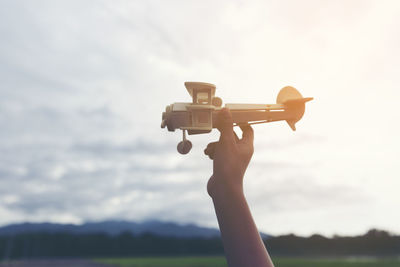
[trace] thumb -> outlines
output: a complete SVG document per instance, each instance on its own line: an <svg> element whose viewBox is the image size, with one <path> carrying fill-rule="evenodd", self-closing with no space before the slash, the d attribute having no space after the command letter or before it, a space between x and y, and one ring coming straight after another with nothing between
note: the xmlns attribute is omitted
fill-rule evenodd
<svg viewBox="0 0 400 267"><path fill-rule="evenodd" d="M233 122L231 113L229 109L227 108L223 108L218 114L218 130L221 132L220 141L224 141L233 142L235 141L233 129Z"/></svg>

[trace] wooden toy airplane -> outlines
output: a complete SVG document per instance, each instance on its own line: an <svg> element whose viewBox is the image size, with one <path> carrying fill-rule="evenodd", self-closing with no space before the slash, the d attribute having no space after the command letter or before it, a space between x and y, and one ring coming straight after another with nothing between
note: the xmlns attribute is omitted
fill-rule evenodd
<svg viewBox="0 0 400 267"><path fill-rule="evenodd" d="M166 107L166 111L162 113L162 119L161 128L167 128L170 132L180 128L183 132L183 141L180 142L177 147L178 152L182 154L186 154L192 149L192 143L186 139L186 130L189 135L198 134L209 133L213 128L217 128L216 113L222 109L222 99L215 96L216 86L210 83L196 82L185 82L185 86L192 98L192 103L175 103ZM313 99L312 97L305 98L294 88L289 85L281 89L277 97L276 104L225 104L225 107L230 109L232 115L234 126L263 123L285 120L294 132L296 130L295 123L301 119L305 110L305 103Z"/></svg>

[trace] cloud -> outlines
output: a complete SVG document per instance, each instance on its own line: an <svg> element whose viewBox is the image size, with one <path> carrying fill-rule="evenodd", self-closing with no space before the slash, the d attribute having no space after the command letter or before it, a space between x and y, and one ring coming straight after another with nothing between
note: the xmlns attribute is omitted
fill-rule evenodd
<svg viewBox="0 0 400 267"><path fill-rule="evenodd" d="M396 157L399 146L396 121L397 97L396 77L398 52L398 4L391 2L380 4L362 1L324 3L316 1L253 2L173 1L163 5L160 1L130 2L34 1L3 1L0 5L0 184L0 224L28 220L75 222L115 218L138 220L153 218L216 225L213 209L205 187L213 165L201 152L207 142L219 138L216 132L206 136L189 136L194 145L191 153L183 157L175 152L181 133L171 133L159 128L161 112L172 102L191 101L183 86L184 80L197 80L217 83L217 94L226 102L274 102L278 90L288 84L298 87L306 96L315 96L293 134L284 123L255 126L255 153L246 176L246 192L264 231L278 233L291 229L299 234L312 232L312 226L324 233L332 233L338 227L332 222L346 210L351 231L356 232L374 224L398 232L398 226L382 222L380 218L388 217L387 221L396 222L400 218L387 208L398 202L398 171ZM369 219L361 220L360 211L367 207L375 211ZM316 217L320 218L314 226L306 221ZM294 217L303 223L291 224Z"/></svg>
<svg viewBox="0 0 400 267"><path fill-rule="evenodd" d="M115 144L99 141L101 142L94 143L76 144L70 149L77 153L102 154L107 154L105 155L114 154L118 155L120 154L124 155L135 154L151 154L160 153L162 154L171 152L171 144L167 143L159 143L151 142L148 140L139 140L129 143L119 144Z"/></svg>
<svg viewBox="0 0 400 267"><path fill-rule="evenodd" d="M80 143L69 145L62 145L44 144L40 146L34 145L23 145L20 150L7 155L10 165L4 163L0 168L0 195L4 196L1 202L2 209L12 210L17 214L22 214L30 220L57 220L56 214L62 218L73 218L73 222L80 222L84 220L95 220L117 218L140 220L155 218L162 213L164 219L174 220L176 214L173 210L177 211L182 219L186 209L184 203L195 206L201 206L208 198L205 191L206 180L200 180L193 176L194 171L204 169L205 164L182 164L182 160L170 160L176 157L175 144L171 147L164 143L158 144L144 140L137 140L125 144L103 141L92 143ZM165 157L169 160L160 161L160 156ZM213 212L209 208L208 217ZM45 217L51 213L52 217ZM102 207L99 213L98 207Z"/></svg>

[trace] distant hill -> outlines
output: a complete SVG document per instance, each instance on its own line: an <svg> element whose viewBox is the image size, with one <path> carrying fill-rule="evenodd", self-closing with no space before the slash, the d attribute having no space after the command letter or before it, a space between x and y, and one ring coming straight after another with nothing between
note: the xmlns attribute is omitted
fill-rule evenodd
<svg viewBox="0 0 400 267"><path fill-rule="evenodd" d="M148 233L161 236L182 237L205 237L203 238L219 237L220 233L218 229L212 228L202 227L192 224L187 224L183 225L170 222L163 222L154 220L140 223L125 221L108 221L84 223L80 225L51 223L29 223L13 224L2 227L0 227L0 235L3 236L20 234L25 233L64 233L83 234L104 233L113 236L119 235L124 232L129 232L135 235L138 235Z"/></svg>
<svg viewBox="0 0 400 267"><path fill-rule="evenodd" d="M199 237L206 238L219 237L221 232L217 229L198 226L194 224L179 224L171 222L164 222L155 220L142 222L141 223L126 221L118 221L89 222L80 225L70 224L46 223L29 223L13 224L1 227L0 228L0 236L6 236L27 233L61 233L84 234L103 233L108 235L115 236L125 232L128 232L134 235L140 235L146 233L148 233L160 236L177 237L183 238L188 237ZM267 234L261 233L262 238L265 239L271 236Z"/></svg>
<svg viewBox="0 0 400 267"><path fill-rule="evenodd" d="M4 236L9 235L13 235L25 233L64 233L83 234L104 233L113 236L118 235L124 232L128 232L137 235L145 233L149 233L161 236L186 237L201 237L208 238L218 236L220 236L219 229L202 227L192 224L187 224L183 225L169 222L151 221L140 223L124 221L104 221L102 222L92 222L79 225L71 224L45 223L29 223L13 224L2 227L0 227L0 235Z"/></svg>

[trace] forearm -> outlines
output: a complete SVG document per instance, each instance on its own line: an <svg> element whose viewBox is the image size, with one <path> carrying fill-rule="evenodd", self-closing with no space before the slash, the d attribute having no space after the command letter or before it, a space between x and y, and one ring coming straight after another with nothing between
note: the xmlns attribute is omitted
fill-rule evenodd
<svg viewBox="0 0 400 267"><path fill-rule="evenodd" d="M242 188L229 188L225 187L223 192L220 191L212 196L213 201L221 233L223 243L227 260L230 267L271 267L273 264L267 252L253 219L248 205L243 192Z"/></svg>

